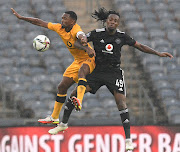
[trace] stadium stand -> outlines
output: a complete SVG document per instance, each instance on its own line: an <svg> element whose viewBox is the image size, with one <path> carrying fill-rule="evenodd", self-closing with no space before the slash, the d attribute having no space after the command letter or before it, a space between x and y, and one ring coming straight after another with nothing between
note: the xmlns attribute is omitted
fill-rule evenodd
<svg viewBox="0 0 180 152"><path fill-rule="evenodd" d="M0 117L13 118L33 119L36 123L37 118L42 118L51 114L54 104L54 99L56 95L57 85L62 78L62 75L67 66L71 63L73 59L63 43L55 32L47 31L47 30L16 19L10 11L11 6L18 12L26 16L33 16L41 18L48 21L55 22L59 21L62 14L66 9L62 0L0 0L0 10L1 14L0 18L1 22L0 27L0 38L1 42L0 49L0 92L1 96L0 103L0 112L5 113ZM134 38L141 42L157 49L160 51L165 51L169 50L175 56L176 60L167 60L152 56L146 55L142 53L137 53L136 56L140 58L144 67L144 71L148 74L152 81L153 87L157 92L157 95L164 105L169 119L169 123L176 124L180 123L179 115L180 105L180 57L179 42L180 38L179 29L180 18L179 7L179 1L162 0L157 6L157 1L153 0L114 0L114 4L118 7L127 29ZM106 88L101 88L96 95L86 94L84 98L83 110L78 113L73 111L70 124L79 124L73 119L81 119L83 124L92 125L93 123L104 124L119 124L121 121L115 122L115 119L119 120L119 114L113 97ZM133 99L132 103L128 102L130 108L131 120L132 124L145 124L146 115L142 117L142 110L139 109L139 105L144 103L138 103L139 98L135 82L131 81L134 77L131 70L137 66L130 52L128 56L124 61L123 67L128 71L125 77L127 81L127 88L129 88L128 96L129 100ZM51 48L47 51L43 53L39 53L32 48L32 40L39 34L47 35L51 41ZM75 85L69 89L68 96L75 86ZM152 123L153 116L147 123ZM136 71L136 76L140 75L139 71ZM149 109L144 109L147 113Z"/></svg>
<svg viewBox="0 0 180 152"><path fill-rule="evenodd" d="M179 70L180 64L179 60L180 58L180 53L179 47L180 41L179 11L180 1L176 0L170 1L172 0L131 0L133 1L116 0L115 2L117 9L121 12L123 19L124 17L124 22L127 27L130 34L134 36L134 38L143 43L147 41L149 45L150 46L159 51L166 51L171 53L175 56L173 60L164 59L160 59L157 57L144 54L136 52L136 54L142 62L145 71L149 73L152 81L153 87L156 91L158 93L159 99L164 105L167 111L166 111L170 124L180 124L179 113L180 109L179 105L180 103L179 88L180 74ZM133 17L127 18L128 14L134 14ZM134 31L134 27L139 29ZM128 23L132 25L130 27ZM124 4L126 7L123 8ZM137 23L133 24L134 21ZM139 19L135 21L134 19Z"/></svg>
<svg viewBox="0 0 180 152"><path fill-rule="evenodd" d="M10 11L11 6L17 11L26 16L36 16L45 20L56 22L56 17L57 13L54 10L56 5L61 6L62 2L60 1L39 1L27 0L29 1L19 0L12 1L1 1L2 4L0 5L1 15L0 33L1 45L0 57L1 59L0 64L1 70L1 86L2 102L6 104L4 104L5 109L2 108L2 111L12 111L8 108L14 108L15 112L14 117L24 116L22 117L28 116L28 118L35 117L40 114L34 111L40 111L36 109L45 109L43 113L45 117L48 113L48 109L47 100L50 101L55 97L54 91L57 84L57 72L59 79L58 83L62 77L63 67L60 62L60 60L56 56L57 47L54 51L45 52L44 54L39 53L32 48L32 42L33 38L39 34L46 34L46 30L17 20ZM48 35L49 39L58 38L58 34L54 36ZM59 11L60 15L65 11L64 6ZM41 100L44 104L39 104ZM53 67L54 64L57 67ZM25 112L26 114L22 114ZM53 48L53 41L52 46Z"/></svg>

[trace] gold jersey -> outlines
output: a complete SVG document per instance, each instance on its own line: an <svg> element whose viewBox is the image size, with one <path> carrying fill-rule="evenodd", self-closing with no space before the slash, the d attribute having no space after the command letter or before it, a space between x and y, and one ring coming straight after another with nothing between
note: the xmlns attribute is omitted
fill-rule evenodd
<svg viewBox="0 0 180 152"><path fill-rule="evenodd" d="M48 25L48 29L52 30L58 33L58 34L61 38L68 49L74 58L76 60L80 60L78 61L84 60L88 58L89 58L88 54L83 50L78 49L74 47L74 44L77 39L77 37L76 36L79 31L82 31L81 27L77 24L76 23L73 27L70 31L71 32L66 32L64 27L63 29L62 26L60 23L53 23L49 22ZM89 43L88 45L90 46Z"/></svg>

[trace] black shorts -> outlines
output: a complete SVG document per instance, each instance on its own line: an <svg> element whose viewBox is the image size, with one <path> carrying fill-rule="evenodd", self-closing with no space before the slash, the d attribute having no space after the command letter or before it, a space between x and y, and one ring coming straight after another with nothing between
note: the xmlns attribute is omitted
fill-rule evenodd
<svg viewBox="0 0 180 152"><path fill-rule="evenodd" d="M110 92L113 94L114 91L118 92L125 95L126 97L126 90L124 78L124 71L122 69L118 69L110 71L101 71L95 68L95 69L91 74L86 77L87 81L87 85L89 85L92 90L90 92L94 94L96 93L96 92L101 86L106 85Z"/></svg>

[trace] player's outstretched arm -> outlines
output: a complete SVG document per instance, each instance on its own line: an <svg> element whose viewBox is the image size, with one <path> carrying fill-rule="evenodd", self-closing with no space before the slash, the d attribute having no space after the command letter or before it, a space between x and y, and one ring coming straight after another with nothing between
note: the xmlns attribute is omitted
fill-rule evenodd
<svg viewBox="0 0 180 152"><path fill-rule="evenodd" d="M32 24L46 28L48 28L48 22L46 22L42 20L37 18L27 17L22 16L16 12L13 8L11 8L12 12L18 19L26 21L31 23Z"/></svg>
<svg viewBox="0 0 180 152"><path fill-rule="evenodd" d="M138 42L136 42L134 46L136 48L141 51L145 53L154 54L160 57L166 57L173 58L173 57L170 53L166 52L160 52L156 51L153 49L149 47Z"/></svg>

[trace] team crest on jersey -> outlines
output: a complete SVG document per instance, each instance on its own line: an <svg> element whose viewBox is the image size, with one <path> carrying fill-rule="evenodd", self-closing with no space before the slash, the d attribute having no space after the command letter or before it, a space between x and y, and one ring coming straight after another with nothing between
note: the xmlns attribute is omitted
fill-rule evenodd
<svg viewBox="0 0 180 152"><path fill-rule="evenodd" d="M114 41L118 44L122 43L120 42L122 41L118 38Z"/></svg>
<svg viewBox="0 0 180 152"><path fill-rule="evenodd" d="M107 44L105 47L107 51L112 51L113 49L113 45L111 44Z"/></svg>
<svg viewBox="0 0 180 152"><path fill-rule="evenodd" d="M72 47L72 43L68 41L67 40L67 45L70 47Z"/></svg>

